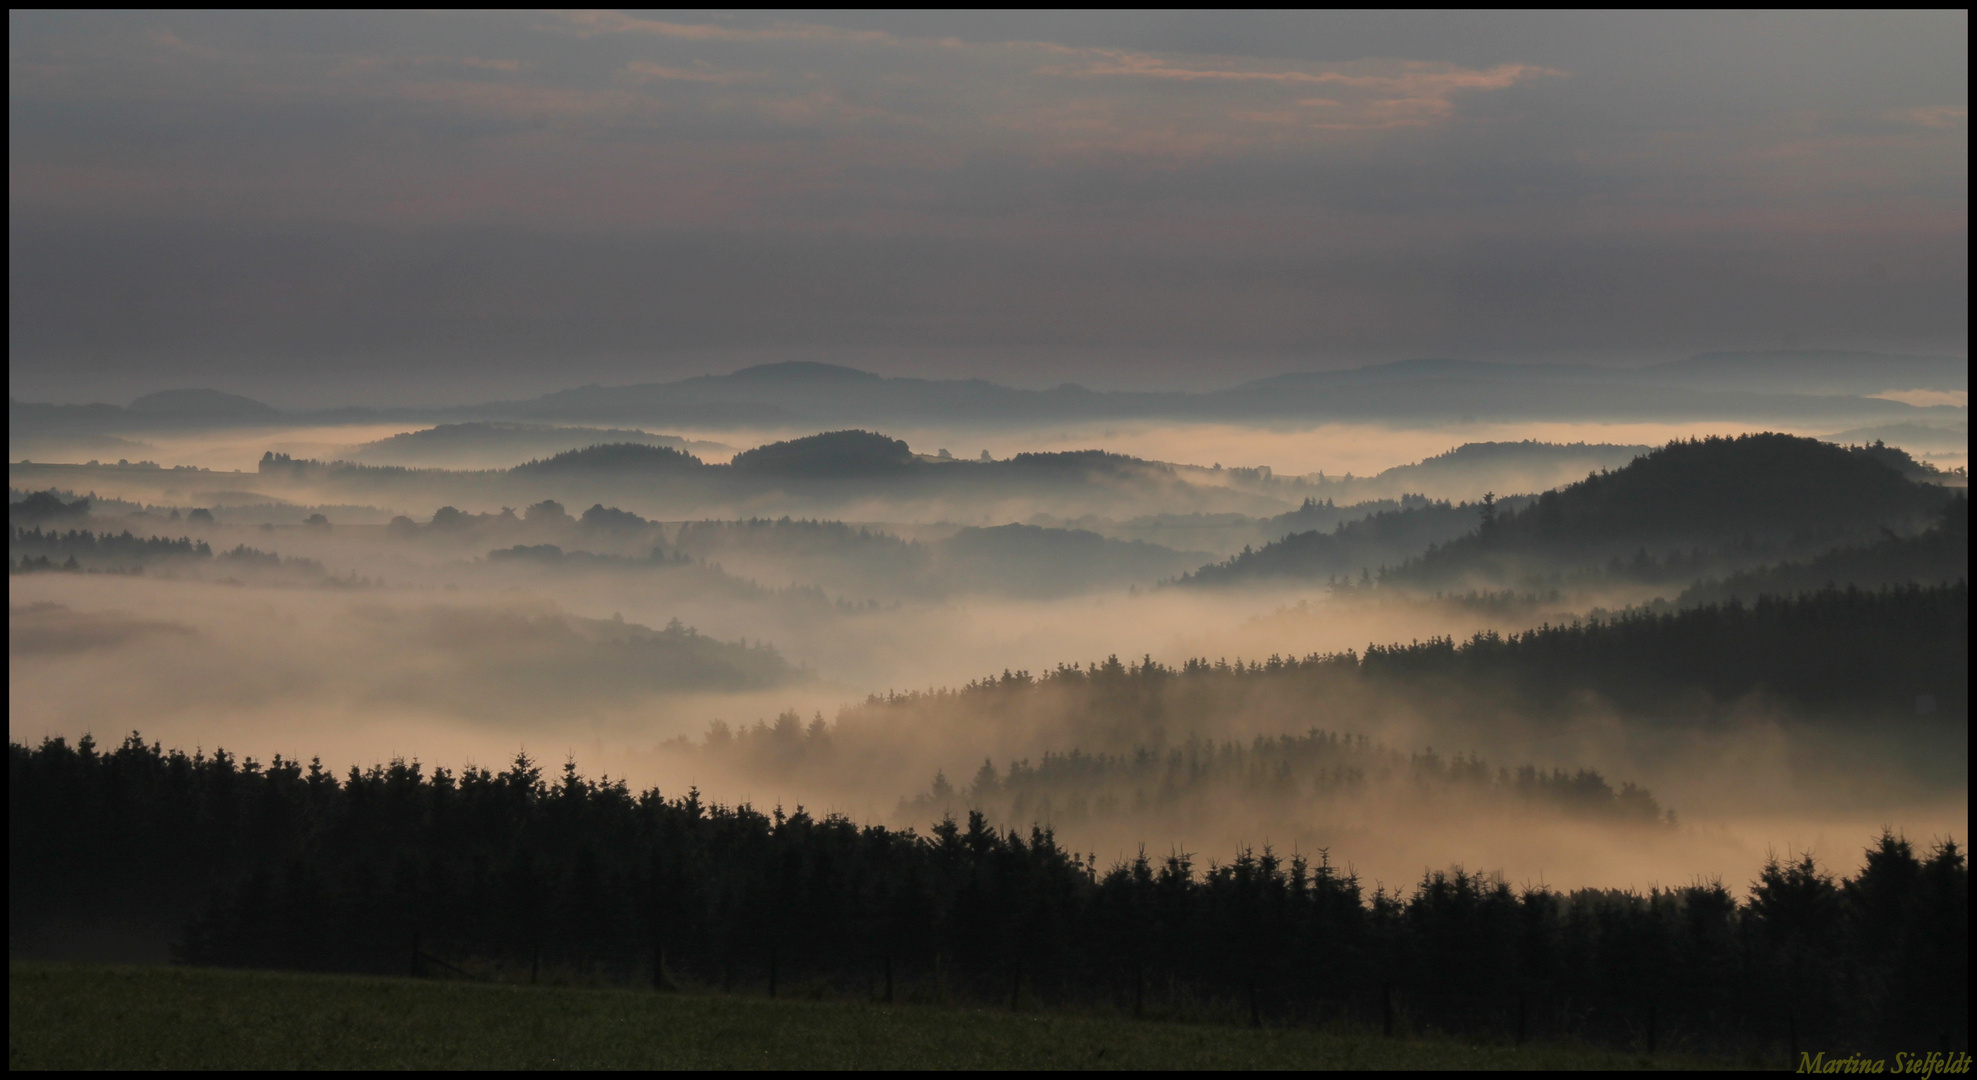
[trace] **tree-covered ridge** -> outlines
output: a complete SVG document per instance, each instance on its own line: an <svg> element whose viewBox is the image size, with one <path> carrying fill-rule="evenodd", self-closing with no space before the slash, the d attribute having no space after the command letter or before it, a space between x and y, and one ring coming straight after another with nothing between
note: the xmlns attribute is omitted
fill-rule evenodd
<svg viewBox="0 0 1977 1080"><path fill-rule="evenodd" d="M1105 870L1061 848L1048 830L1000 832L975 812L920 834L796 812L724 806L581 776L571 762L552 780L524 755L506 770L426 768L401 761L336 778L319 765L166 751L134 735L106 754L89 742L10 743L10 929L16 942L57 931L51 917L190 915L176 949L187 962L347 971L532 970L545 963L628 979L752 987L870 987L878 978L990 999L1152 1005L1225 1000L1258 1020L1369 1019L1400 1007L1416 1022L1471 1032L1633 1041L1651 1008L1664 1046L1697 1049L1776 1044L1787 1012L1808 1043L1866 1050L1962 1035L1967 1018L1967 866L1961 847L1946 841L1920 856L1900 835L1882 835L1852 878L1837 880L1807 855L1770 863L1742 900L1718 882L1640 892L1519 888L1463 870L1426 873L1412 889L1373 892L1329 861L1245 851L1200 870L1192 853L1130 860Z"/></svg>
<svg viewBox="0 0 1977 1080"><path fill-rule="evenodd" d="M1403 491L1445 491L1458 485L1472 492L1489 487L1518 492L1540 491L1574 480L1582 473L1621 468L1653 448L1645 445L1554 443L1535 440L1466 443L1416 462L1393 467L1360 481L1359 485Z"/></svg>
<svg viewBox="0 0 1977 1080"><path fill-rule="evenodd" d="M991 823L1013 827L1073 827L1117 820L1154 830L1228 816L1251 822L1288 821L1323 822L1350 804L1378 816L1427 823L1488 811L1564 815L1592 824L1636 825L1674 822L1648 790L1626 781L1616 790L1597 770L1493 766L1471 753L1444 757L1432 749L1404 753L1357 735L1313 728L1302 734L1256 735L1248 742L1191 736L1160 751L1142 745L1127 751L1044 750L1037 760L1007 760L1002 772L987 758L968 780L939 769L927 790L900 801L894 823L908 825L970 810L983 812ZM857 720L834 727L818 715L808 722L788 709L773 721L735 727L714 720L699 746L677 739L669 749L701 753L779 781L826 779L850 763L871 759Z"/></svg>
<svg viewBox="0 0 1977 1080"><path fill-rule="evenodd" d="M862 430L842 430L763 445L736 455L730 465L738 471L776 476L823 479L886 475L911 467L916 460L905 441Z"/></svg>
<svg viewBox="0 0 1977 1080"><path fill-rule="evenodd" d="M1812 711L1863 709L1900 715L1925 696L1953 711L1967 710L1967 667L1963 660L1968 638L1967 582L1935 587L1909 585L1876 591L1827 589L1795 597L1761 597L1749 605L1734 601L1663 613L1639 611L1574 626L1545 626L1513 635L1479 634L1460 646L1446 639L1402 647L1369 648L1361 668L1388 679L1459 679L1508 684L1527 700L1555 704L1574 692L1591 691L1626 707L1647 710L1698 695L1722 703L1752 693L1770 694Z"/></svg>
<svg viewBox="0 0 1977 1080"><path fill-rule="evenodd" d="M688 554L741 550L781 554L807 554L821 550L837 553L849 549L869 549L891 559L906 557L917 546L892 534L838 521L809 519L799 520L785 516L779 519L751 518L746 519L690 521L683 524L674 539L675 549Z"/></svg>
<svg viewBox="0 0 1977 1080"><path fill-rule="evenodd" d="M306 577L322 577L328 572L320 561L302 557L286 557L240 544L216 555L207 541L181 537L175 539L159 536L139 537L127 530L119 534L72 529L65 531L15 528L10 531L9 563L12 573L54 569L125 572L141 571L145 566L167 562L211 562L217 566L258 571L280 571Z"/></svg>
<svg viewBox="0 0 1977 1080"><path fill-rule="evenodd" d="M1358 726L1402 703L1430 716L1494 718L1507 709L1536 721L1567 715L1591 698L1630 717L1661 724L1707 719L1747 695L1765 695L1794 704L1806 715L1896 719L1915 715L1919 698L1952 717L1967 710L1968 584L1835 591L1671 611L1635 610L1615 616L1507 635L1485 632L1459 643L1444 637L1338 653L1232 662L1195 659L1175 667L1150 659L1058 666L1042 673L1006 672L956 688L885 693L839 714L831 738L874 761L886 761L897 747L936 738L1007 754L1010 739L1021 733L1051 731L1059 751L1134 753L1140 746L1159 753L1206 732L1266 733Z"/></svg>
<svg viewBox="0 0 1977 1080"><path fill-rule="evenodd" d="M1598 823L1653 824L1674 822L1648 790L1626 781L1616 790L1597 770L1491 767L1473 754L1444 758L1432 749L1406 754L1358 736L1312 729L1303 735L1256 736L1250 742L1191 739L1160 754L1142 747L1131 753L1044 752L1034 765L1027 759L1010 762L1000 774L989 759L960 787L939 772L926 792L902 801L895 817L904 822L924 821L965 809L982 811L993 822L1019 827L1035 823L1067 827L1128 816L1142 824L1202 820L1209 815L1235 813L1254 821L1283 820L1291 813L1313 821L1348 800L1376 801L1397 816L1431 817L1503 809L1558 813ZM779 726L749 733L756 755L788 753L790 736Z"/></svg>
<svg viewBox="0 0 1977 1080"><path fill-rule="evenodd" d="M469 421L407 431L351 448L353 459L380 464L420 464L444 467L504 457L509 462L555 455L564 451L605 444L644 444L669 447L688 452L725 449L718 444L691 442L681 437L628 428L565 427L545 424L490 421Z"/></svg>
<svg viewBox="0 0 1977 1080"><path fill-rule="evenodd" d="M65 501L56 490L30 492L18 500L9 500L9 524L39 525L71 521L80 522L87 520L92 500L88 497Z"/></svg>
<svg viewBox="0 0 1977 1080"><path fill-rule="evenodd" d="M1543 563L1598 561L1645 546L1716 547L1733 540L1782 542L1797 550L1815 550L1932 520L1950 495L1943 487L1908 479L1900 465L1908 456L1890 447L1847 447L1779 433L1676 441L1619 469L1543 494L1522 508L1484 512L1475 531L1430 551L1396 571L1394 579L1417 584L1446 584L1470 576L1518 577Z"/></svg>
<svg viewBox="0 0 1977 1080"><path fill-rule="evenodd" d="M1968 580L1968 495L1960 490L1945 504L1940 520L1928 529L1910 536L1888 534L1873 544L1837 548L1804 562L1786 562L1731 574L1725 578L1704 580L1683 591L1675 603L1682 606L1770 595L1806 594L1842 582L1870 588L1909 583L1934 584Z"/></svg>
<svg viewBox="0 0 1977 1080"><path fill-rule="evenodd" d="M161 536L139 537L128 530L115 534L72 529L67 531L14 528L10 533L9 556L69 558L135 563L159 558L188 557L208 558L212 556L211 546L205 541L182 536L175 539Z"/></svg>
<svg viewBox="0 0 1977 1080"><path fill-rule="evenodd" d="M599 474L609 476L694 474L713 480L741 477L775 480L816 480L912 477L967 482L1050 479L1065 480L1108 475L1174 479L1174 467L1101 450L1019 453L1008 459L927 459L913 453L905 442L876 432L852 429L769 443L737 454L727 465L708 465L692 454L669 446L638 442L607 443L573 449L506 469L463 470L368 464L342 460L298 459L284 453L265 451L257 472L299 480L331 477L403 480L420 476L523 476ZM1259 482L1270 480L1268 470L1230 470L1231 475L1252 473ZM1296 478L1277 478L1276 484L1301 484Z"/></svg>
<svg viewBox="0 0 1977 1080"><path fill-rule="evenodd" d="M519 474L590 473L659 473L703 467L701 460L692 454L671 446L619 441L560 452L546 459L531 460L508 471Z"/></svg>
<svg viewBox="0 0 1977 1080"><path fill-rule="evenodd" d="M1485 498L1479 505L1435 503L1341 524L1332 533L1300 532L1182 577L1185 584L1228 585L1288 577L1308 580L1360 572L1387 582L1429 588L1459 587L1479 581L1520 582L1597 569L1615 557L1630 558L1673 549L1680 558L1662 560L1695 577L1877 537L1882 529L1911 527L1933 520L1949 495L1944 487L1915 480L1926 472L1902 451L1881 445L1846 447L1788 435L1759 434L1674 442L1615 469L1533 497Z"/></svg>
<svg viewBox="0 0 1977 1080"><path fill-rule="evenodd" d="M1256 549L1248 547L1233 557L1180 576L1176 584L1199 586L1237 585L1279 578L1313 579L1338 575L1369 574L1442 542L1475 529L1478 509L1467 503L1402 500L1397 509L1379 509L1362 518L1340 523L1330 532L1314 530L1290 534Z"/></svg>
<svg viewBox="0 0 1977 1080"><path fill-rule="evenodd" d="M1506 460L1524 460L1535 456L1556 459L1578 459L1590 454L1622 459L1622 464L1653 450L1651 446L1635 444L1612 444L1579 442L1557 443L1533 439L1514 441L1490 441L1466 443L1439 454L1429 456L1414 465L1398 466L1379 475L1404 474L1410 469L1467 465Z"/></svg>

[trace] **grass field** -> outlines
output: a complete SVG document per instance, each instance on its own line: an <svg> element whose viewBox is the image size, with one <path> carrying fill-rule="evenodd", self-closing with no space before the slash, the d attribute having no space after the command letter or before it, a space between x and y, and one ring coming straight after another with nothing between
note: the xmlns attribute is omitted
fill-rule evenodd
<svg viewBox="0 0 1977 1080"><path fill-rule="evenodd" d="M1559 1047L1475 1046L1456 1041L920 1006L890 1006L693 993L667 993L162 967L102 967L10 962L9 1068L1290 1068L1401 1069L1664 1068L1693 1063Z"/></svg>

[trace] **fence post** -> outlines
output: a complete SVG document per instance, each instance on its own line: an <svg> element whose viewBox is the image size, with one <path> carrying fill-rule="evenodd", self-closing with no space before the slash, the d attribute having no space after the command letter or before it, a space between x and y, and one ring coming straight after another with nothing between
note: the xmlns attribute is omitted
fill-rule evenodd
<svg viewBox="0 0 1977 1080"><path fill-rule="evenodd" d="M1394 1034L1394 1022L1391 984L1383 984L1382 991L1382 1021L1383 1035L1390 1037Z"/></svg>
<svg viewBox="0 0 1977 1080"><path fill-rule="evenodd" d="M891 1005L894 999L892 961L889 952L883 959L884 983L884 1002Z"/></svg>
<svg viewBox="0 0 1977 1080"><path fill-rule="evenodd" d="M1792 1011L1788 1009L1787 1014L1788 1042L1788 1069L1796 1070L1799 1062L1799 1052L1796 1031L1795 1017Z"/></svg>
<svg viewBox="0 0 1977 1080"><path fill-rule="evenodd" d="M411 977L420 978L424 974L421 959L421 944L420 935L415 931L412 936L411 949L409 961L409 972Z"/></svg>
<svg viewBox="0 0 1977 1080"><path fill-rule="evenodd" d="M773 1000L777 995L777 962L778 958L776 946L772 945L769 951L768 994Z"/></svg>
<svg viewBox="0 0 1977 1080"><path fill-rule="evenodd" d="M1136 1018L1143 1016L1144 978L1142 964L1136 959L1135 966L1134 999L1133 1014Z"/></svg>
<svg viewBox="0 0 1977 1080"><path fill-rule="evenodd" d="M1019 1010L1020 991L1022 976L1022 966L1019 958L1015 963L1013 971L1010 1008L1014 1011Z"/></svg>
<svg viewBox="0 0 1977 1080"><path fill-rule="evenodd" d="M662 990L666 989L664 972L665 966L665 951L662 944L655 942L652 953L652 970L651 981L654 990Z"/></svg>
<svg viewBox="0 0 1977 1080"><path fill-rule="evenodd" d="M1250 1015L1251 1027L1261 1027L1259 996L1255 980L1251 978L1247 984L1247 992Z"/></svg>
<svg viewBox="0 0 1977 1080"><path fill-rule="evenodd" d="M1653 1056L1656 1052L1657 1036L1657 1008L1653 1003L1648 1006L1647 1021L1646 1051L1649 1056Z"/></svg>
<svg viewBox="0 0 1977 1080"><path fill-rule="evenodd" d="M1517 998L1515 1037L1514 1044L1520 1046L1525 1042L1527 1035L1527 1006L1525 994L1520 991Z"/></svg>

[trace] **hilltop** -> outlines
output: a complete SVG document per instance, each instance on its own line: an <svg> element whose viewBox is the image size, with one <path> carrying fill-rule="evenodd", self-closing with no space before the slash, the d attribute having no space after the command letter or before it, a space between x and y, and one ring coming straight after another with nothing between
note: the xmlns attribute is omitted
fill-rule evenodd
<svg viewBox="0 0 1977 1080"><path fill-rule="evenodd" d="M1414 543L1414 558L1389 578L1418 585L1453 585L1474 574L1503 579L1665 548L1718 550L1729 544L1754 553L1785 554L1818 551L1899 528L1912 531L1936 517L1948 496L1943 487L1921 481L1930 471L1899 450L1883 446L1847 447L1789 435L1759 434L1674 442L1622 466L1531 498L1493 501L1493 505L1417 507L1342 524L1333 533L1303 532L1200 570L1185 580L1201 584L1226 584L1277 576L1312 578L1353 570L1353 557L1368 563L1377 555L1401 563L1394 553L1405 543Z"/></svg>

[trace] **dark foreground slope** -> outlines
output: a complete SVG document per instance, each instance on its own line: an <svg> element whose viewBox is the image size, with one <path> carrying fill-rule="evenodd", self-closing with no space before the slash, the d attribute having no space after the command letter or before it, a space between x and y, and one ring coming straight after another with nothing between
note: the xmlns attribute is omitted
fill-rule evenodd
<svg viewBox="0 0 1977 1080"><path fill-rule="evenodd" d="M1039 1014L1035 1011L675 993L181 968L90 968L10 963L10 1068L19 1069L1217 1069L1600 1069L1704 1067L1702 1062L1665 1052L1656 1056L1534 1043L1482 1045L1424 1034L1390 1039L1375 1034L1126 1019L1116 1015Z"/></svg>
<svg viewBox="0 0 1977 1080"><path fill-rule="evenodd" d="M236 843L256 848L263 866L226 890L189 929L180 955L195 964L530 981L561 972L620 985L665 984L858 998L889 984L899 998L1103 1011L1135 1006L1157 1014L1246 1016L1253 1024L1379 1023L1395 1008L1413 1025L1498 1040L1521 1034L1635 1046L1646 1006L1656 1007L1662 1046L1757 1052L1779 1040L1778 1012L1791 1011L1816 1049L1962 1045L1967 1038L1967 864L1953 842L1924 851L1884 834L1852 877L1840 882L1808 856L1767 866L1745 902L1714 882L1640 893L1515 889L1482 875L1430 873L1408 892L1373 891L1327 862L1247 852L1198 873L1187 855L1119 864L1103 874L1042 831L1000 833L972 812L965 827L946 820L924 837L801 812L765 814L588 781L571 770L549 785L521 761L511 772L459 782L406 769L344 783L268 773L227 795L212 769L181 769L201 810L229 810L239 825L222 833L223 812L190 818L185 858ZM56 743L12 750L14 793L107 825L174 788L135 746L90 766ZM137 778L123 787L103 782L106 767Z"/></svg>

